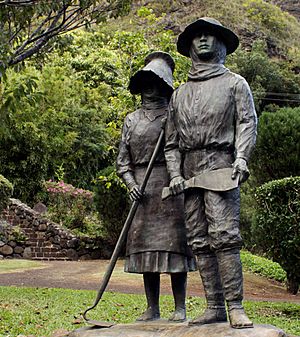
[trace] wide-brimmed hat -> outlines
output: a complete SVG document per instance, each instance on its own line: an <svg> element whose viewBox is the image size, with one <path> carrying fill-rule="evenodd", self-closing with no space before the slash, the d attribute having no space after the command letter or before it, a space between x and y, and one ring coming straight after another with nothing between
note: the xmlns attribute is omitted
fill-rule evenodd
<svg viewBox="0 0 300 337"><path fill-rule="evenodd" d="M190 49L193 39L203 30L210 32L224 43L226 47L227 54L233 53L237 48L239 44L239 39L237 35L229 29L225 27L216 19L207 17L203 17L195 21L186 27L184 31L179 35L177 42L177 49L179 53L185 56L190 57Z"/></svg>
<svg viewBox="0 0 300 337"><path fill-rule="evenodd" d="M156 51L148 55L145 59L145 67L137 72L131 77L129 85L129 89L132 94L136 94L141 93L143 87L143 83L150 80L161 80L163 85L165 85L170 94L173 92L173 73L175 66L174 60L168 53L160 51Z"/></svg>

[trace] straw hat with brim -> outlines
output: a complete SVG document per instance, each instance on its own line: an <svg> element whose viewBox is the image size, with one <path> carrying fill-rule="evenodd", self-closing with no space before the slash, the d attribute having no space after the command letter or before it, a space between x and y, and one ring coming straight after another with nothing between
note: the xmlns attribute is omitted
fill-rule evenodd
<svg viewBox="0 0 300 337"><path fill-rule="evenodd" d="M154 52L148 55L145 60L145 67L139 71L131 77L129 85L129 89L132 94L137 94L142 92L143 86L146 82L152 81L156 81L160 82L164 86L165 86L169 94L172 94L173 90L173 73L175 66L174 60L169 54L164 52L158 51L159 52Z"/></svg>
<svg viewBox="0 0 300 337"><path fill-rule="evenodd" d="M195 21L186 27L184 31L179 35L177 42L177 49L179 53L185 56L190 57L190 48L193 40L200 32L204 30L210 33L215 36L222 41L225 45L227 54L233 53L237 48L239 44L239 39L237 35L229 29L224 27L219 21L213 18L204 17Z"/></svg>

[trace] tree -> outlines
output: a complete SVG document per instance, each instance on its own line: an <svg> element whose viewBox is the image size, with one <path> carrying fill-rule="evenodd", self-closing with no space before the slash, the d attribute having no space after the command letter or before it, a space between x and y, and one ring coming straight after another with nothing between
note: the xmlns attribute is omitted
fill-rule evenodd
<svg viewBox="0 0 300 337"><path fill-rule="evenodd" d="M227 59L227 64L230 69L245 77L251 88L254 98L256 108L259 115L270 104L281 106L298 106L300 101L300 78L299 74L295 73L293 69L293 63L269 57L266 51L267 49L265 42L258 40L252 44L251 51L245 51L240 48Z"/></svg>
<svg viewBox="0 0 300 337"><path fill-rule="evenodd" d="M108 18L111 18L126 13L129 8L130 0L111 0L107 1L95 0L58 0L54 1L50 0L2 0L0 3L0 28L1 32L0 43L0 66L3 71L6 67L18 64L33 55L45 48L50 40L60 35L78 28L101 22Z"/></svg>

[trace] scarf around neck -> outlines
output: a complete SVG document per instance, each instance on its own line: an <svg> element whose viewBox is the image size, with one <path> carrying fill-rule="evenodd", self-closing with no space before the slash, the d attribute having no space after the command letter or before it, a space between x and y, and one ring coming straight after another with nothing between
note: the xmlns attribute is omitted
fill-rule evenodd
<svg viewBox="0 0 300 337"><path fill-rule="evenodd" d="M223 64L213 64L203 63L199 63L197 64L192 66L191 70L189 71L188 78L189 81L204 81L209 79L215 77L222 75L226 72L229 71Z"/></svg>
<svg viewBox="0 0 300 337"><path fill-rule="evenodd" d="M218 60L211 60L215 63L209 63L201 62L193 49L191 49L191 54L190 54L192 61L192 66L188 74L188 80L193 81L204 81L209 79L215 77L222 75L226 72L229 71L222 63L218 63Z"/></svg>

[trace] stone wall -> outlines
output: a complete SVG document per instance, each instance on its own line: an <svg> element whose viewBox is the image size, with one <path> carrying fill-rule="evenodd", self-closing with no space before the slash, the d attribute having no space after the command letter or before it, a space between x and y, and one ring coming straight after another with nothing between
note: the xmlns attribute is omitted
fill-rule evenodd
<svg viewBox="0 0 300 337"><path fill-rule="evenodd" d="M10 203L7 209L3 212L2 217L12 228L20 228L22 232L26 237L25 241L21 243L11 238L3 239L0 242L0 257L11 258L22 258L40 260L82 260L104 258L109 258L113 248L105 242L100 240L96 242L87 237L79 238L75 236L69 231L63 228L59 225L50 221L37 212L32 209L25 204L16 199L10 199Z"/></svg>

